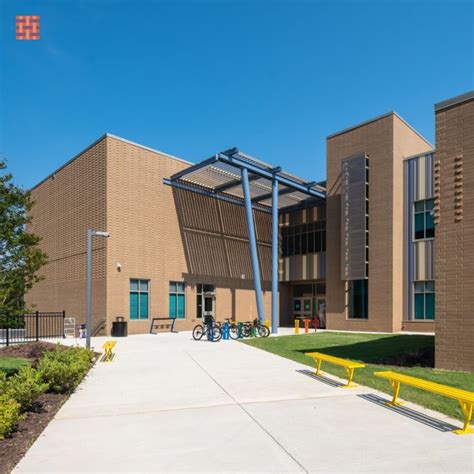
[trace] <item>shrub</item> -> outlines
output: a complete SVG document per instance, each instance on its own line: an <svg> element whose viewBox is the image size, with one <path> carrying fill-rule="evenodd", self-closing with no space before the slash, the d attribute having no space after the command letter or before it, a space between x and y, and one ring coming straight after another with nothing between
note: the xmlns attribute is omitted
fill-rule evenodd
<svg viewBox="0 0 474 474"><path fill-rule="evenodd" d="M12 432L15 425L22 417L20 413L20 405L17 401L12 398L7 394L2 394L0 397L0 439L2 439L7 435Z"/></svg>
<svg viewBox="0 0 474 474"><path fill-rule="evenodd" d="M41 380L49 385L49 389L54 392L64 393L73 391L88 371L90 367L93 356L92 352L82 348L69 348L63 351L59 346L53 351L45 353L38 363L37 369L41 376Z"/></svg>
<svg viewBox="0 0 474 474"><path fill-rule="evenodd" d="M42 382L41 377L38 371L29 367L22 367L18 374L9 379L6 388L6 393L10 395L15 400L20 404L22 411L25 411L31 409L35 400L48 389L48 384Z"/></svg>
<svg viewBox="0 0 474 474"><path fill-rule="evenodd" d="M6 374L2 371L0 371L0 395L4 394L6 390L7 384L7 378Z"/></svg>

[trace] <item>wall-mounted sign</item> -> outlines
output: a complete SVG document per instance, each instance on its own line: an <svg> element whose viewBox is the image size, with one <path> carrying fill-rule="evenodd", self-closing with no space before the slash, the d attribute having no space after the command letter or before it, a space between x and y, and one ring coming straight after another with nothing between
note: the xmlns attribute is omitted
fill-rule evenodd
<svg viewBox="0 0 474 474"><path fill-rule="evenodd" d="M342 241L341 250L341 280L357 280L366 278L366 202L367 192L366 179L367 175L366 170L366 155L362 154L354 157L348 158L342 161L341 166L342 189L341 198L341 237Z"/></svg>

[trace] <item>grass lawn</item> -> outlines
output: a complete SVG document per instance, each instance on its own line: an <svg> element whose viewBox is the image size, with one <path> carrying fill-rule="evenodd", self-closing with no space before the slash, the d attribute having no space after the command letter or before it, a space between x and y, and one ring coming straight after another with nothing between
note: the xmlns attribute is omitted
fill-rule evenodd
<svg viewBox="0 0 474 474"><path fill-rule="evenodd" d="M303 354L307 352L317 351L338 357L359 361L366 363L366 367L355 371L354 382L391 394L391 388L388 381L374 376L373 372L383 370L393 370L424 379L471 391L474 391L474 374L465 372L454 372L434 369L430 367L417 366L413 367L402 367L408 356L412 355L421 359L426 358L426 354L432 354L434 350L434 336L416 335L370 334L327 332L297 335L244 340L244 343L310 366L314 368L314 361ZM401 398L443 413L460 420L464 419L458 402L447 398L402 385L400 391ZM322 371L345 379L346 375L343 368L323 362Z"/></svg>
<svg viewBox="0 0 474 474"><path fill-rule="evenodd" d="M6 372L7 376L14 375L21 367L26 365L30 365L30 360L24 358L8 357L0 357L0 371Z"/></svg>

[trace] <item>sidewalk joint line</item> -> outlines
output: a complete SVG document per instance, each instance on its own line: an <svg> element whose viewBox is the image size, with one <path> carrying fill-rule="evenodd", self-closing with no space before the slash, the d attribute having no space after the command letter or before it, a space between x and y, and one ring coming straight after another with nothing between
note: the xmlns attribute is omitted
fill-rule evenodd
<svg viewBox="0 0 474 474"><path fill-rule="evenodd" d="M271 438L280 448L284 452L301 468L304 473L308 473L309 472L274 436L233 396L195 359L187 352L185 352L204 373L231 399L234 400L235 404L252 420L253 420L255 424Z"/></svg>

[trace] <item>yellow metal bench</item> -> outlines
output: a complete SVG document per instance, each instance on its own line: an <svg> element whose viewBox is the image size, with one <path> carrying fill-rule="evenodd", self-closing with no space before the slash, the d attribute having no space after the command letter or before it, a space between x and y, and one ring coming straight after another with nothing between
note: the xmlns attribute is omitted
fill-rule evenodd
<svg viewBox="0 0 474 474"><path fill-rule="evenodd" d="M327 362L344 367L345 370L348 377L348 383L341 388L349 388L357 385L352 383L354 375L354 370L358 368L364 368L365 364L358 362L348 360L325 354L317 352L312 352L310 353L305 353L305 355L314 359L316 364L316 370L315 375L319 377L321 365L323 361Z"/></svg>
<svg viewBox="0 0 474 474"><path fill-rule="evenodd" d="M402 384L454 399L459 402L465 418L463 428L461 429L453 430L454 433L461 434L474 433L474 428L471 428L470 425L473 413L474 399L474 392L460 389L437 383L391 371L374 372L375 376L387 379L393 387L393 398L391 402L386 403L391 406L397 406L402 405L402 402L397 401L399 394L401 384Z"/></svg>
<svg viewBox="0 0 474 474"><path fill-rule="evenodd" d="M117 341L111 340L106 342L105 342L102 347L105 351L102 359L102 362L111 362L115 354L113 353L113 349L117 343Z"/></svg>

